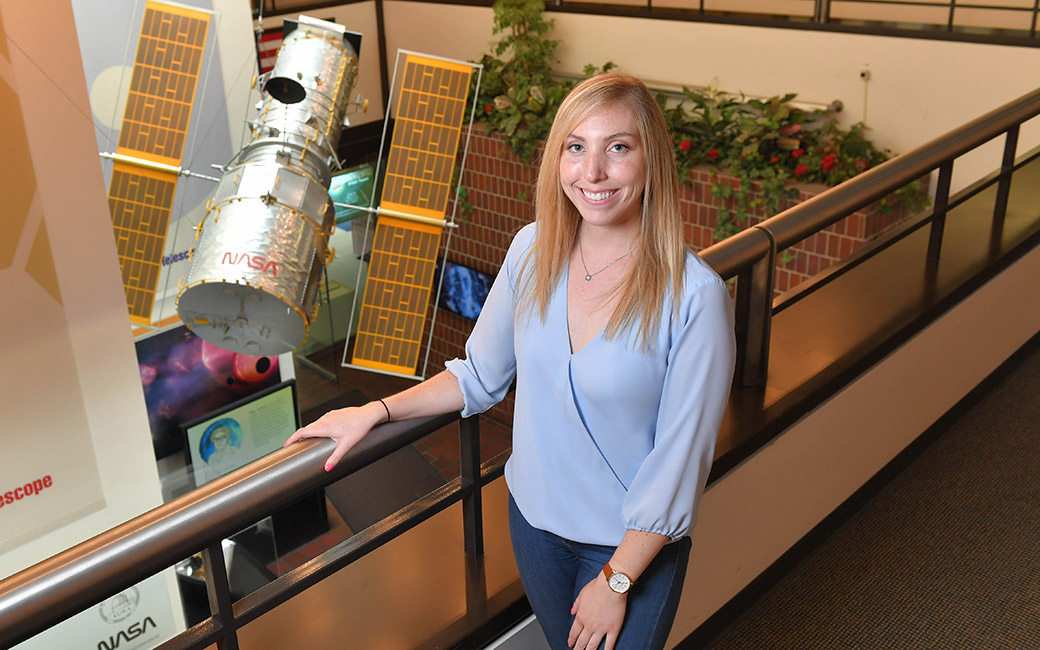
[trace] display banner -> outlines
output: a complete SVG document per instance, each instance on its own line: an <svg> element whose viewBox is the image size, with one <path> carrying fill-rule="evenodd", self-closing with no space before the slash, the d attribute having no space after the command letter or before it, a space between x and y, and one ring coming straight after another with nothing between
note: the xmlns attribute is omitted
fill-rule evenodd
<svg viewBox="0 0 1040 650"><path fill-rule="evenodd" d="M174 624L174 617L164 575L155 575L70 618L44 633L16 646L17 650L116 650L141 650L154 647L180 631Z"/></svg>
<svg viewBox="0 0 1040 650"><path fill-rule="evenodd" d="M144 2L65 0L0 0L0 120L3 143L0 170L0 234L0 398L0 581L161 504L161 490L112 227L98 142L111 142L88 98L90 89L106 94L94 75L87 80L79 46L109 48L117 63L135 49L129 35L104 32L103 26L123 21L139 26ZM150 648L185 627L174 570L169 569L25 642L18 648ZM209 156L202 145L189 143L186 163L207 170L210 163L224 162L232 150L231 124L240 129L249 93L233 93L229 88L249 85L255 61L248 4L237 0L186 0L214 16L210 55L203 59L202 81L209 106L225 117L188 138L217 147L223 154ZM240 57L222 59L216 39L229 32L243 35L230 43L248 44ZM183 197L187 206L192 192L204 197L212 187L196 183ZM180 248L172 251L168 267L185 262Z"/></svg>
<svg viewBox="0 0 1040 650"><path fill-rule="evenodd" d="M4 124L5 170L0 175L0 195L5 196L5 207L0 212L0 228L4 233L0 247L0 293L8 306L0 310L0 377L4 378L0 395L4 449L0 456L0 554L106 506L79 377L69 363L74 353L51 241L51 231L61 227L61 218L47 210L41 196L44 184L39 177L20 96L22 88L17 74L19 59L5 22L0 22L0 123Z"/></svg>

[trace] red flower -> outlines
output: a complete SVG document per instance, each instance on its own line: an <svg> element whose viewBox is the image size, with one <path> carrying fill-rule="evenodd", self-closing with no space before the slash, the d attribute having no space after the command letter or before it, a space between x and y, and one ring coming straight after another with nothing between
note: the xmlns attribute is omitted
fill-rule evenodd
<svg viewBox="0 0 1040 650"><path fill-rule="evenodd" d="M797 148L797 149L792 150L791 155L793 158L797 158L801 156L801 155L805 153L805 150L801 148Z"/></svg>
<svg viewBox="0 0 1040 650"><path fill-rule="evenodd" d="M855 169L860 172L864 171L869 168L869 164L865 161L861 159L857 159L854 163Z"/></svg>
<svg viewBox="0 0 1040 650"><path fill-rule="evenodd" d="M679 143L679 149L683 151L689 151L691 147L691 141L684 139Z"/></svg>
<svg viewBox="0 0 1040 650"><path fill-rule="evenodd" d="M487 104L485 108L485 113L489 113L493 110L493 106L491 104Z"/></svg>
<svg viewBox="0 0 1040 650"><path fill-rule="evenodd" d="M714 160L718 158L719 154L719 152L717 148L711 148L707 154L709 158L710 159Z"/></svg>
<svg viewBox="0 0 1040 650"><path fill-rule="evenodd" d="M836 166L836 154L830 153L823 158L821 162L821 166L823 170L828 171L832 171Z"/></svg>
<svg viewBox="0 0 1040 650"><path fill-rule="evenodd" d="M778 161L779 160L777 156L773 156L770 160L771 165L772 164L776 164Z"/></svg>
<svg viewBox="0 0 1040 650"><path fill-rule="evenodd" d="M795 176L801 176L807 173L808 169L806 165L802 164L799 164L795 167L794 172Z"/></svg>

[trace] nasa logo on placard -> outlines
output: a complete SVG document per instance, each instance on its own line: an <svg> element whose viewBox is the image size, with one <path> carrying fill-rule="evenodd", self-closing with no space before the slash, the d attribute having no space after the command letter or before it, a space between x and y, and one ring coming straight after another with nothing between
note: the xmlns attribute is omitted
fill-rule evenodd
<svg viewBox="0 0 1040 650"><path fill-rule="evenodd" d="M139 590L135 587L132 587L102 602L99 606L99 616L107 623L114 623L122 621L130 617L137 608L140 598Z"/></svg>

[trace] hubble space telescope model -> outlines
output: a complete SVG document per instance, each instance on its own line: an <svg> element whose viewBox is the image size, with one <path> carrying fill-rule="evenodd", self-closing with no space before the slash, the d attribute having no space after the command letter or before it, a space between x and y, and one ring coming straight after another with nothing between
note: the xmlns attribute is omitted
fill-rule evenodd
<svg viewBox="0 0 1040 650"><path fill-rule="evenodd" d="M253 355L279 354L300 346L317 314L316 298L321 275L332 254L328 241L335 227L335 208L327 192L336 160L335 151L345 120L355 79L361 36L335 24L301 16L298 21L286 21L283 41L273 69L261 79L262 97L249 140L226 167L197 232L198 240L187 277L182 281L176 301L179 317L198 336L231 351Z"/></svg>

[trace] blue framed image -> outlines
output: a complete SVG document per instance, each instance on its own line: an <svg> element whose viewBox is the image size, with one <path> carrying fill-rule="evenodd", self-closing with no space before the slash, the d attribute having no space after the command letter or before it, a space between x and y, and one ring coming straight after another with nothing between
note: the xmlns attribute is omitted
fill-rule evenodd
<svg viewBox="0 0 1040 650"><path fill-rule="evenodd" d="M434 284L435 291L443 272L444 278L438 302L439 307L470 320L477 320L494 280L493 276L463 265L441 259L437 263Z"/></svg>

